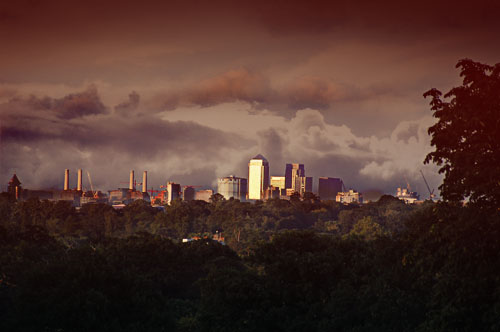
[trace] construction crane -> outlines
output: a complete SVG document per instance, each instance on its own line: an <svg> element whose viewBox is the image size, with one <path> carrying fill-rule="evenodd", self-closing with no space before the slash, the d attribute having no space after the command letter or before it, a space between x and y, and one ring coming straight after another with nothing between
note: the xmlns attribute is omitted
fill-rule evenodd
<svg viewBox="0 0 500 332"><path fill-rule="evenodd" d="M422 176L428 190L430 195L430 199L433 200L434 196L435 198L434 190L433 188L431 192L431 190L421 169L420 172Z"/></svg>
<svg viewBox="0 0 500 332"><path fill-rule="evenodd" d="M91 189L92 194L94 198L99 198L97 191L94 191L93 185L91 180L91 176L89 171L87 171L87 175L88 175L89 182Z"/></svg>

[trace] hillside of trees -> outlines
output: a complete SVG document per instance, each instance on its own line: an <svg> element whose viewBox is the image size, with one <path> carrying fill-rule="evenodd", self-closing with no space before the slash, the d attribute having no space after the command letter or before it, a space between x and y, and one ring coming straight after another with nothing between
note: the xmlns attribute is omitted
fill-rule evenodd
<svg viewBox="0 0 500 332"><path fill-rule="evenodd" d="M87 205L79 213L63 202L13 202L4 194L1 200L0 248L0 329L4 331L263 331L449 331L498 330L500 326L500 240L500 217L489 209L446 203L429 203L416 207L411 207L389 196L363 206L339 206L332 202L300 202L272 201L254 205L236 201L176 202L163 213L138 202L121 211L99 205ZM208 239L182 243L179 239L192 233L200 234L218 229L230 234L227 246Z"/></svg>

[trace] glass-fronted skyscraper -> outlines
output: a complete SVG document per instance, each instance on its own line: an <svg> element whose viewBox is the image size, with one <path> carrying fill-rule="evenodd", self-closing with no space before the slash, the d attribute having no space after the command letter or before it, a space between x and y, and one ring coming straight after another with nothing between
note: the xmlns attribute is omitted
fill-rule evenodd
<svg viewBox="0 0 500 332"><path fill-rule="evenodd" d="M322 200L335 200L338 193L343 191L344 187L342 180L340 178L320 177L318 183L318 194Z"/></svg>
<svg viewBox="0 0 500 332"><path fill-rule="evenodd" d="M269 164L266 158L259 154L250 160L249 164L248 191L248 198L255 200L260 200L264 199L264 192L269 186Z"/></svg>
<svg viewBox="0 0 500 332"><path fill-rule="evenodd" d="M242 201L246 199L247 191L247 179L243 178L236 177L231 175L231 176L218 179L218 193L222 195L227 199L232 198L242 200Z"/></svg>
<svg viewBox="0 0 500 332"><path fill-rule="evenodd" d="M286 164L285 173L285 188L288 189L293 189L298 192L299 191L297 185L297 178L300 177L304 177L305 175L305 171L304 164L292 163L290 164Z"/></svg>

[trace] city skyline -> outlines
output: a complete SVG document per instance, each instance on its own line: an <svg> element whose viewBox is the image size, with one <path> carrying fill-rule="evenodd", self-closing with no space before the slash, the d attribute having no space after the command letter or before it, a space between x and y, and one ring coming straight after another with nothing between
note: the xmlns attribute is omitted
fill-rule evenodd
<svg viewBox="0 0 500 332"><path fill-rule="evenodd" d="M355 4L342 1L257 1L237 4L225 1L199 2L148 1L140 4L132 1L108 2L21 1L0 3L0 38L4 51L0 55L0 182L3 190L15 171L29 188L59 187L62 182L59 170L82 168L91 172L94 185L99 188L113 188L126 179L129 169L150 171L150 186L157 188L167 180L216 188L217 178L231 175L246 177L248 157L262 152L270 161L270 175L280 174L286 162L304 162L314 180L314 192L320 176L340 177L349 186L361 191L372 189L391 194L408 180L417 191L424 193L426 189L420 174L421 169L435 192L442 179L434 165L423 165L424 156L431 151L427 128L435 122L423 93L433 87L446 91L461 83L455 63L463 57L490 64L498 62L500 46L493 42L500 31L500 24L496 16L500 5L492 1L480 1L459 5L451 1L385 2L360 1Z"/></svg>

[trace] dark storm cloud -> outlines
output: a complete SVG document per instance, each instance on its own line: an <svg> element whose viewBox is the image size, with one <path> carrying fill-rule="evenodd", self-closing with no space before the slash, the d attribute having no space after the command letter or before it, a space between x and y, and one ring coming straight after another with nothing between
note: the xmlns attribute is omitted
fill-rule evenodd
<svg viewBox="0 0 500 332"><path fill-rule="evenodd" d="M111 146L116 150L124 153L145 155L151 157L158 151L166 150L183 155L195 152L208 156L216 151L218 146L235 146L236 135L228 134L190 122L179 121L174 123L154 117L133 116L123 117L119 115L105 114L100 117L89 118L84 120L73 118L63 118L59 120L59 108L50 108L53 104L50 98L31 98L26 100L18 99L13 103L21 103L21 108L17 105L15 116L5 117L2 126L2 141L7 142L51 140L60 140L73 143L83 148L97 148L107 146ZM62 101L71 100L71 109L79 110L87 108L87 100L83 98L75 98L75 93L61 99ZM48 117L49 112L55 113L56 117ZM0 109L10 107L6 105L0 105ZM38 114L39 109L49 111ZM77 101L81 101L83 105L79 105Z"/></svg>
<svg viewBox="0 0 500 332"><path fill-rule="evenodd" d="M0 104L0 109L5 117L14 118L19 117L20 121L28 116L41 117L45 116L45 120L50 120L46 117L56 117L63 120L68 120L94 115L105 114L107 110L100 98L95 87L92 86L83 92L70 94L64 97L59 99L47 97L41 97L31 96L27 98L17 96L4 103Z"/></svg>
<svg viewBox="0 0 500 332"><path fill-rule="evenodd" d="M117 113L102 113L89 117L59 117L61 109L71 110L72 114L89 114L80 110L88 108L88 91L78 94L72 94L60 99L28 97L24 99L20 97L0 105L2 117L1 139L2 143L2 178L8 177L8 173L15 170L24 176L24 181L41 186L54 186L54 170L67 167L100 167L101 171L96 180L96 185L119 183L115 169L124 173L129 167L149 165L160 173L182 169L184 172L201 174L206 171L197 170L202 164L207 168L213 167L216 161L224 158L228 150L246 149L252 142L237 135L206 127L193 122L181 121L172 122L153 116L134 114L124 117ZM91 99L98 105L103 105L100 101ZM174 163L174 168L168 169L169 163ZM204 179L209 185L213 179Z"/></svg>
<svg viewBox="0 0 500 332"><path fill-rule="evenodd" d="M81 93L71 94L60 99L53 100L53 108L55 111L57 116L62 119L71 119L91 115L102 114L106 112L106 108L103 103L102 103L95 87L91 86L85 91Z"/></svg>
<svg viewBox="0 0 500 332"><path fill-rule="evenodd" d="M137 92L133 91L129 94L129 99L126 101L119 104L115 106L115 110L120 113L125 114L124 115L136 110L139 105L140 100L140 96Z"/></svg>
<svg viewBox="0 0 500 332"><path fill-rule="evenodd" d="M284 163L288 162L284 158L287 153L286 150L287 143L285 138L277 130L273 128L268 128L270 129L263 130L257 133L259 140L259 150L265 157L273 160L273 163L269 166L271 167L271 171L280 174L284 167Z"/></svg>

